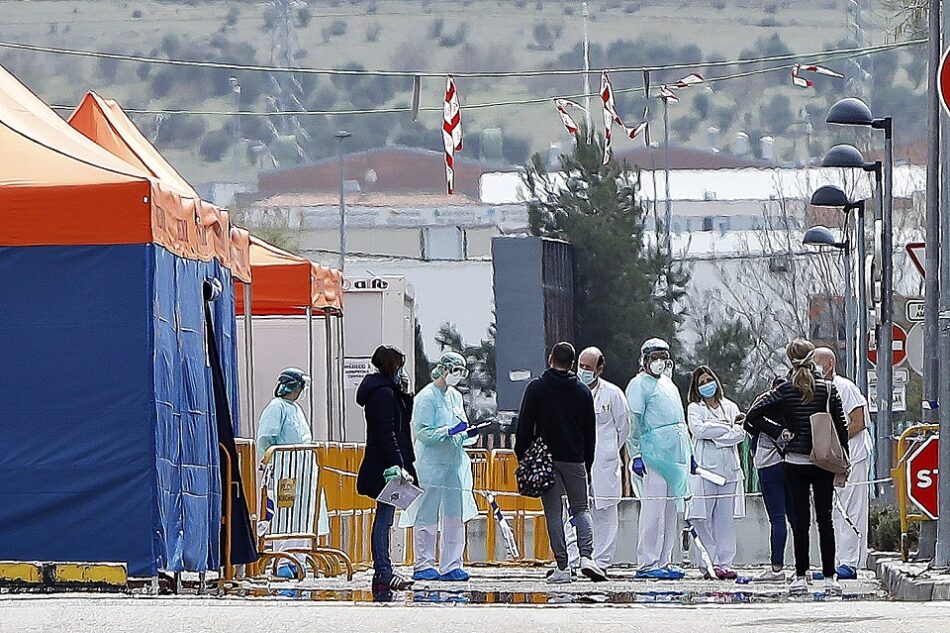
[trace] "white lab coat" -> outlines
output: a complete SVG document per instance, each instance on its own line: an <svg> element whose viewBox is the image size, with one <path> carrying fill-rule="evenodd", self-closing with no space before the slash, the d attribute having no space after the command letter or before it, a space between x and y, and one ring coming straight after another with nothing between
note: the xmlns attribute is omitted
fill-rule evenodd
<svg viewBox="0 0 950 633"><path fill-rule="evenodd" d="M690 486L693 497L688 514L689 518L702 519L708 518L714 500L700 498L709 495L711 488L727 488L735 491L733 514L735 518L745 517L743 473L737 447L745 440L745 430L734 422L741 412L734 402L724 398L717 407L711 408L704 402L689 404L687 411L687 422L692 437L694 458L700 467L727 478L725 487L716 486L695 475L690 475Z"/></svg>
<svg viewBox="0 0 950 633"><path fill-rule="evenodd" d="M596 432L595 455L592 467L590 487L595 509L605 508L619 504L622 493L622 464L620 452L629 434L630 428L629 410L624 392L617 386L601 378L592 392L596 417Z"/></svg>

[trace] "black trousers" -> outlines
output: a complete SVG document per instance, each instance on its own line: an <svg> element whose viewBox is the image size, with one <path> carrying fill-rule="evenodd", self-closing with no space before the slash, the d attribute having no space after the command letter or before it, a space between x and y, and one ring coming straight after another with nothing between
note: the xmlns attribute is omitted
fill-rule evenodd
<svg viewBox="0 0 950 633"><path fill-rule="evenodd" d="M822 570L826 578L832 577L836 571L835 539L832 513L834 489L834 475L830 472L813 465L802 465L786 463L785 468L787 484L789 488L794 511L792 523L796 573L797 576L805 576L810 566L809 554L810 550L809 534L811 518L810 497L814 495L815 505L815 514L818 528Z"/></svg>

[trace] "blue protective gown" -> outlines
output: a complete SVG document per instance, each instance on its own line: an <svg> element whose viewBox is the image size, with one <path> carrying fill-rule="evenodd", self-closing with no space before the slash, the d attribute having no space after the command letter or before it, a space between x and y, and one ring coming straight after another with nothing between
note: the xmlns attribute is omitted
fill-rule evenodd
<svg viewBox="0 0 950 633"><path fill-rule="evenodd" d="M671 379L664 375L656 378L645 372L641 372L631 380L626 389L626 393L631 415L631 429L627 441L628 450L631 457L641 456L647 469L653 470L667 481L670 496L687 498L690 492L688 483L691 451L684 410L678 389Z"/></svg>
<svg viewBox="0 0 950 633"><path fill-rule="evenodd" d="M461 394L450 385L444 392L431 382L417 394L414 401L412 420L416 466L420 485L425 491L402 515L399 526L406 527L416 525L436 525L440 518L447 517L465 522L477 516L478 512L473 495L473 478L471 462L464 449L466 445L474 444L477 440L464 433L449 437L448 431L460 422L467 422Z"/></svg>
<svg viewBox="0 0 950 633"><path fill-rule="evenodd" d="M262 412L258 426L257 443L258 459L262 458L267 449L275 445L304 444L312 443L312 436L309 424L301 407L295 402L279 397L274 397Z"/></svg>

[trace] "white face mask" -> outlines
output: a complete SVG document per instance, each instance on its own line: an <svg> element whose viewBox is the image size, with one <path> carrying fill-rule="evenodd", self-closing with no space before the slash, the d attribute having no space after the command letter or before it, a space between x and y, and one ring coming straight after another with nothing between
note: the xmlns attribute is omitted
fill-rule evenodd
<svg viewBox="0 0 950 633"><path fill-rule="evenodd" d="M667 361L663 359L657 359L650 362L648 366L649 373L655 376L659 376L664 373L667 367Z"/></svg>
<svg viewBox="0 0 950 633"><path fill-rule="evenodd" d="M579 369L577 373L578 377L585 385L589 385L593 384L596 379L596 375L594 371L591 370Z"/></svg>
<svg viewBox="0 0 950 633"><path fill-rule="evenodd" d="M459 384L462 379L461 375L457 374L449 373L451 374L446 375L445 380L447 385L451 386L455 386Z"/></svg>

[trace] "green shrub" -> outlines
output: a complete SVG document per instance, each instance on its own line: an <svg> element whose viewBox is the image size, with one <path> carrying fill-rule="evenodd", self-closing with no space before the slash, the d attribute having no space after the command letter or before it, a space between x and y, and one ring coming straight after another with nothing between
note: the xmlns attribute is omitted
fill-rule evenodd
<svg viewBox="0 0 950 633"><path fill-rule="evenodd" d="M899 509L894 505L871 506L869 518L868 539L869 548L880 551L900 552L901 546L901 530ZM912 523L909 528L909 549L912 551L916 549L919 538L919 523Z"/></svg>

